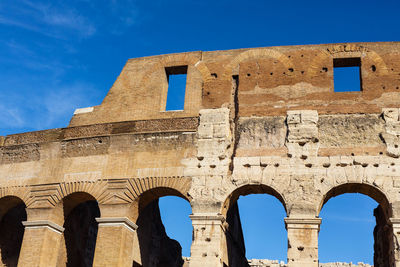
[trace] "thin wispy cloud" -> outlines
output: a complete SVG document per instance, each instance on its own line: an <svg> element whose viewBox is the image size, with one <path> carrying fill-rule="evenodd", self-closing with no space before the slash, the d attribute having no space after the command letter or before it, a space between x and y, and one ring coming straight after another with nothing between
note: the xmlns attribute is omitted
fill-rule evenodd
<svg viewBox="0 0 400 267"><path fill-rule="evenodd" d="M66 6L57 6L50 4L46 4L39 2L33 2L25 0L17 0L5 5L0 5L0 24L17 27L30 31L48 36L62 39L65 38L65 34L75 34L82 38L86 38L91 36L97 31L94 23L87 18L78 13L78 11L73 8Z"/></svg>
<svg viewBox="0 0 400 267"><path fill-rule="evenodd" d="M66 127L75 109L94 104L93 101L97 94L95 88L90 84L77 82L72 84L62 84L57 86L52 90L44 89L42 94L34 94L29 97L22 97L15 95L10 95L0 94L0 112L2 115L0 118L0 129L14 129L15 134L26 129L31 130L38 130L62 127ZM5 134L0 132L0 135Z"/></svg>
<svg viewBox="0 0 400 267"><path fill-rule="evenodd" d="M10 53L14 53L18 55L30 56L34 56L35 54L31 49L19 43L14 40L8 40L6 41L0 41L2 43L7 47Z"/></svg>
<svg viewBox="0 0 400 267"><path fill-rule="evenodd" d="M95 38L105 38L126 33L132 27L138 24L139 13L143 17L143 12L138 12L138 4L136 0L101 0L97 1L81 0L60 1L56 0L6 0L0 2L0 28L6 35L0 41L0 79L5 80L0 86L0 135L36 130L67 126L75 108L97 105L102 101L94 87L100 87L102 91L108 89L96 80L89 81L86 75L93 78L93 71L98 71L96 66L88 67L86 62L80 59L91 53L82 52L82 47L91 47L98 44Z"/></svg>
<svg viewBox="0 0 400 267"><path fill-rule="evenodd" d="M24 117L22 113L21 115L21 110L17 107L10 107L9 105L2 103L0 103L0 112L3 116L0 116L0 125L5 128L20 128L27 124Z"/></svg>

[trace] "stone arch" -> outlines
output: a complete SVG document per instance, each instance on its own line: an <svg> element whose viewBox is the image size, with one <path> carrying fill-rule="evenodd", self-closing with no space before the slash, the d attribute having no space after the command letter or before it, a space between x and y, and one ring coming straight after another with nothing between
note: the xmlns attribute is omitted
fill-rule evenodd
<svg viewBox="0 0 400 267"><path fill-rule="evenodd" d="M4 198L5 197L13 197L21 200L27 207L32 203L32 199L30 196L30 191L27 187L21 186L17 186L15 187L1 187L0 190L0 199Z"/></svg>
<svg viewBox="0 0 400 267"><path fill-rule="evenodd" d="M83 181L85 182L80 182L62 183L58 184L57 193L55 198L56 200L55 205L62 201L67 197L76 193L82 193L81 195L87 194L87 198L93 198L90 200L95 200L100 203L109 195L107 191L108 185L106 181Z"/></svg>
<svg viewBox="0 0 400 267"><path fill-rule="evenodd" d="M275 59L283 64L286 68L290 68L292 65L292 61L284 54L278 51L273 49L263 48L254 48L245 51L239 54L235 57L226 65L224 74L224 78L229 79L233 75L236 69L239 65L242 62L250 59L267 58L271 58Z"/></svg>
<svg viewBox="0 0 400 267"><path fill-rule="evenodd" d="M321 50L319 51L318 51L316 56L313 59L310 64L308 70L307 68L306 75L309 75L307 76L312 77L316 75L320 71L322 67L321 62L323 62L328 59L333 59L332 55L327 51L325 50Z"/></svg>
<svg viewBox="0 0 400 267"><path fill-rule="evenodd" d="M26 205L24 201L20 198L16 196L12 195L6 195L0 198L0 240L1 262L4 266L17 266L23 238L24 231L24 227L22 222L27 220Z"/></svg>
<svg viewBox="0 0 400 267"><path fill-rule="evenodd" d="M392 204L386 193L376 186L364 183L350 182L332 187L325 193L319 203L317 212L318 216L326 202L327 203L333 197L348 193L359 193L367 196L375 200L379 205L374 211L374 215L376 219L376 224L373 235L374 237L374 266L379 267L388 266L392 266L394 263L393 229L390 220L393 214Z"/></svg>
<svg viewBox="0 0 400 267"><path fill-rule="evenodd" d="M183 177L148 177L146 178L136 178L128 180L127 189L125 193L131 201L131 210L134 214L132 216L133 220L137 220L141 209L145 207L148 204L164 196L177 196L183 198L191 204L191 198L188 193L191 185L191 179Z"/></svg>
<svg viewBox="0 0 400 267"><path fill-rule="evenodd" d="M222 206L221 213L222 215L226 216L227 213L230 207L237 201L240 196L243 196L251 194L267 194L271 195L275 197L280 201L284 208L286 213L288 213L288 206L283 194L281 194L278 190L273 187L269 185L259 184L245 184L235 188L234 190L230 192L228 196L226 197L224 202Z"/></svg>
<svg viewBox="0 0 400 267"><path fill-rule="evenodd" d="M138 200L138 205L139 211L145 207L147 205L153 201L162 197L167 196L176 196L181 198L189 202L190 204L190 201L188 197L183 194L179 191L173 188L163 187L157 187L146 191L140 195L139 199Z"/></svg>
<svg viewBox="0 0 400 267"><path fill-rule="evenodd" d="M225 242L226 246L224 250L224 258L226 262L229 262L229 266L239 264L236 266L246 266L248 261L245 254L245 243L243 233L242 224L239 213L237 202L240 196L245 196L251 194L267 194L272 196L279 200L283 207L286 214L288 213L287 208L287 203L283 195L276 189L270 185L260 184L245 184L235 188L233 191L232 190L226 198L222 206L221 213L225 219L227 227L225 236L226 238Z"/></svg>
<svg viewBox="0 0 400 267"><path fill-rule="evenodd" d="M186 177L147 177L145 178L135 178L127 180L127 189L125 194L130 202L134 202L137 204L139 204L140 197L146 196L148 194L159 195L159 197L167 195L167 192L173 195L180 196L187 200L191 203L191 199L188 194L191 184L191 179Z"/></svg>
<svg viewBox="0 0 400 267"><path fill-rule="evenodd" d="M368 51L367 53L367 57L373 61L371 62L374 62L378 74L384 75L388 74L388 68L385 62L379 54L374 51Z"/></svg>
<svg viewBox="0 0 400 267"><path fill-rule="evenodd" d="M7 194L8 195L0 196L0 219L11 209L18 205L23 204L26 208L26 205L24 201L19 197L15 195Z"/></svg>
<svg viewBox="0 0 400 267"><path fill-rule="evenodd" d="M377 73L384 75L388 74L388 69L386 64L380 55L374 51L369 49L366 49L362 47L358 48L353 46L350 51L341 51L331 52L324 49L319 51L316 56L312 60L306 73L309 77L313 77L321 70L322 66L320 63L326 60L335 58L334 53L340 53L341 56L345 57L347 52L349 53L349 57L353 57L355 56L351 53L355 51L358 52L360 56L364 55L373 62L376 67Z"/></svg>
<svg viewBox="0 0 400 267"><path fill-rule="evenodd" d="M317 209L317 214L318 216L323 207L326 202L330 199L336 196L347 193L358 193L366 195L370 197L380 204L385 212L385 214L389 219L392 215L392 211L391 204L389 199L383 191L377 187L366 183L360 183L353 182L347 183L342 184L329 188L323 195L319 202L319 205Z"/></svg>
<svg viewBox="0 0 400 267"><path fill-rule="evenodd" d="M89 193L81 191L77 191L63 197L62 202L64 214L64 222L63 226L65 230L63 234L65 244L60 251L58 259L58 264L61 266L78 266L91 266L93 262L98 229L98 225L95 219L100 217L100 211L97 200Z"/></svg>
<svg viewBox="0 0 400 267"><path fill-rule="evenodd" d="M95 197L88 193L84 191L77 191L67 195L62 199L63 203L64 216L65 215L66 216L76 207L81 204L85 202L91 201L98 202Z"/></svg>

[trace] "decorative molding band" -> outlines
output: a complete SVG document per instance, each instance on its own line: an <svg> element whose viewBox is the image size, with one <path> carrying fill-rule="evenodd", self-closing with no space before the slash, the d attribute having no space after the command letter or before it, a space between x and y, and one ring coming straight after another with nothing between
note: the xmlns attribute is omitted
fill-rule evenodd
<svg viewBox="0 0 400 267"><path fill-rule="evenodd" d="M23 221L22 223L25 227L26 229L31 228L42 228L46 227L60 234L62 234L64 230L65 229L61 226L53 222L46 220L39 220L37 221Z"/></svg>
<svg viewBox="0 0 400 267"><path fill-rule="evenodd" d="M286 226L287 229L315 229L319 230L320 225L322 221L322 219L320 218L290 218L288 217L284 219Z"/></svg>
<svg viewBox="0 0 400 267"><path fill-rule="evenodd" d="M193 224L203 224L217 221L220 222L224 222L225 220L224 216L220 214L206 213L202 213L198 214L195 214L189 215L190 219L192 220Z"/></svg>
<svg viewBox="0 0 400 267"><path fill-rule="evenodd" d="M96 218L96 220L99 224L99 228L101 226L124 226L133 232L137 230L138 226L133 222L126 217L108 217L104 218Z"/></svg>
<svg viewBox="0 0 400 267"><path fill-rule="evenodd" d="M392 226L396 228L400 228L400 218L389 218L389 220Z"/></svg>

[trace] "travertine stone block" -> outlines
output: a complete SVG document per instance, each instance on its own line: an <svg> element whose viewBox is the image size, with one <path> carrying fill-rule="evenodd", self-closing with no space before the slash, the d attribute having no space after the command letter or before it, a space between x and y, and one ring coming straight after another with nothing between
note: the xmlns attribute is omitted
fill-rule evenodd
<svg viewBox="0 0 400 267"><path fill-rule="evenodd" d="M289 218L291 217L285 219L286 226L288 233L288 267L318 267L318 237L319 227L321 223L321 219L317 218Z"/></svg>
<svg viewBox="0 0 400 267"><path fill-rule="evenodd" d="M191 256L190 267L200 267L209 266L222 267L223 265L222 259L223 253L220 245L223 239L224 234L223 223L225 221L224 217L219 214L206 214L194 214L190 216L193 226L193 240L191 248Z"/></svg>
<svg viewBox="0 0 400 267"><path fill-rule="evenodd" d="M292 157L314 157L317 155L319 146L318 131L317 125L318 119L318 114L316 110L297 110L293 111L287 111L287 118L288 132L287 139L285 144L288 149L288 154Z"/></svg>
<svg viewBox="0 0 400 267"><path fill-rule="evenodd" d="M386 123L385 128L386 132L382 133L382 136L385 141L388 155L392 156L397 158L400 157L400 109L398 108L389 108L391 109L385 108L387 109L383 109L383 116L385 120Z"/></svg>

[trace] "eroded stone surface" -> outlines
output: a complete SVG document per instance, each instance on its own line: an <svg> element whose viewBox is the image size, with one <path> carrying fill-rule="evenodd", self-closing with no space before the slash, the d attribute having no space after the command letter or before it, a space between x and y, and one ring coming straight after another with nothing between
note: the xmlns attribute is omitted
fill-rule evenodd
<svg viewBox="0 0 400 267"><path fill-rule="evenodd" d="M13 251L11 256L2 255L3 264L16 261L17 247L21 247L18 266L54 266L70 262L63 226L70 211L89 200L96 204L100 212L98 233L86 233L96 242L94 259L78 250L73 253L74 262L93 262L93 266L146 266L235 267L250 266L327 267L370 266L365 264L318 263L318 233L325 219L318 216L324 204L331 198L344 193L362 193L377 201L374 257L375 267L399 266L400 262L399 242L400 234L400 86L396 69L400 68L400 43L356 43L245 49L208 52L193 52L142 58L129 60L101 105L95 106L88 112L74 114L69 127L0 137L0 220L17 206L25 208L28 220L22 240L7 247L7 242L1 244L1 251ZM254 193L273 195L281 202L286 212L285 222L288 232L288 262L280 263L269 260L247 260L236 202L240 196ZM160 220L157 199L169 195L178 196L190 202L192 209L193 239L190 258L181 258L179 245L167 237ZM361 61L362 91L336 93L333 87L333 61L357 58ZM180 70L187 65L187 84L183 111L165 111L168 86L166 68ZM81 245L76 248L88 247L88 252L94 245Z"/></svg>

